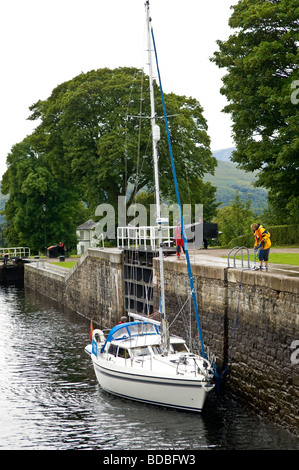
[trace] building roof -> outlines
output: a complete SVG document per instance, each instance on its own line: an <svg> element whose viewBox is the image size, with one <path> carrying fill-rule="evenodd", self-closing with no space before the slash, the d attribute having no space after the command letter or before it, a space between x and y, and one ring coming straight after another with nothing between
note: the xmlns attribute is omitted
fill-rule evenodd
<svg viewBox="0 0 299 470"><path fill-rule="evenodd" d="M79 226L78 225L77 230L91 230L98 224L91 219L89 219L89 220L85 222Z"/></svg>

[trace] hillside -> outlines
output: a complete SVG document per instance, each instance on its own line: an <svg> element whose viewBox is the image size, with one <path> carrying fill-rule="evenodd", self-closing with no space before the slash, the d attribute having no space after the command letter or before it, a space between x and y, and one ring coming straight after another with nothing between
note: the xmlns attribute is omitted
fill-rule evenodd
<svg viewBox="0 0 299 470"><path fill-rule="evenodd" d="M231 162L231 158L232 152L236 149L235 147L231 147L231 148L222 149L213 151L213 156L219 161Z"/></svg>
<svg viewBox="0 0 299 470"><path fill-rule="evenodd" d="M254 188L252 184L254 182L256 173L246 173L244 170L238 169L236 164L230 161L230 156L234 148L215 151L213 154L217 159L218 163L214 176L208 174L204 176L204 181L210 181L217 189L217 200L223 205L229 205L230 202L234 197L236 189L240 192L243 200L247 200L249 193L252 203L252 208L255 210L261 210L264 205L265 207L267 200L267 191L262 188Z"/></svg>

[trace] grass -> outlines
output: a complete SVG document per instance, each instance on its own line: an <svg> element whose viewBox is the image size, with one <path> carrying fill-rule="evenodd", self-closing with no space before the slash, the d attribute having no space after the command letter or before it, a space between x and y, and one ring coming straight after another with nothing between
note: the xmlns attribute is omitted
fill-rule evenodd
<svg viewBox="0 0 299 470"><path fill-rule="evenodd" d="M269 259L269 263L278 264L284 264L288 265L299 266L299 253L271 253L271 249L270 251ZM76 263L78 261L65 261L63 262L53 262L52 264L63 267L71 269ZM250 253L249 257L250 261L254 262L254 255ZM244 252L243 260L247 260L247 256ZM241 256L236 256L236 259L241 259ZM224 248L222 247L213 247L214 249L219 248ZM279 247L274 247L277 248Z"/></svg>
<svg viewBox="0 0 299 470"><path fill-rule="evenodd" d="M299 266L299 253L272 253L272 255L270 251L269 262L269 263L290 265ZM52 264L67 268L71 268L75 265L77 261L65 261L63 262L53 262ZM254 262L254 255L250 253L249 257L250 261ZM241 256L236 256L236 259L241 259ZM245 260L248 258L244 255L243 258Z"/></svg>
<svg viewBox="0 0 299 470"><path fill-rule="evenodd" d="M58 266L67 268L71 269L76 263L78 261L64 261L62 262L53 262L52 264L58 265Z"/></svg>
<svg viewBox="0 0 299 470"><path fill-rule="evenodd" d="M269 261L269 263L280 264L292 265L299 266L299 253L272 253L272 255L270 250ZM250 261L254 261L254 255L250 253L249 257ZM236 256L236 259L241 259L241 256ZM243 259L247 260L247 256L243 256Z"/></svg>

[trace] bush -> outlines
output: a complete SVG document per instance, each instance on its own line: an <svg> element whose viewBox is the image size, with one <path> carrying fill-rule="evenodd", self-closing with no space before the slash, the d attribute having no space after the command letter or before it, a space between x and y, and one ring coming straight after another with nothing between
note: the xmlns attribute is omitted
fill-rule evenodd
<svg viewBox="0 0 299 470"><path fill-rule="evenodd" d="M299 244L299 227L298 223L293 225L281 225L264 227L269 231L271 235L271 241L272 245L286 245ZM252 248L254 244L254 239L253 234L249 234L232 239L226 247L227 248L233 248L236 246L245 246L249 248Z"/></svg>

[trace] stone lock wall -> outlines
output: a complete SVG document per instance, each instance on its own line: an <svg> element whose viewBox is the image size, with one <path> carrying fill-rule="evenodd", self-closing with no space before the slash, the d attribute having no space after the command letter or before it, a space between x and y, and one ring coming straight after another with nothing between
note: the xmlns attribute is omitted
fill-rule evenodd
<svg viewBox="0 0 299 470"><path fill-rule="evenodd" d="M124 294L123 265L122 254L116 250L105 251L103 250L89 249L88 254L80 259L80 264L76 263L66 280L66 295L65 302L68 307L81 313L89 318L93 319L101 329L109 328L119 321L121 316L124 315Z"/></svg>
<svg viewBox="0 0 299 470"><path fill-rule="evenodd" d="M109 328L114 324L118 322L124 311L123 306L123 273L122 254L117 250L109 250L89 249L85 253L71 270L40 262L38 263L25 265L24 284L29 287L61 303L87 317L93 319L97 326L102 329Z"/></svg>
<svg viewBox="0 0 299 470"><path fill-rule="evenodd" d="M297 413L299 402L299 365L292 362L292 343L299 339L299 279L267 273L228 268L220 266L197 264L192 267L203 339L206 349L217 355L217 363L222 369L228 364L225 380L226 389L236 397L243 400L258 412L262 412L273 421L283 426L295 434L299 434L299 426ZM25 266L24 284L64 304L74 310L93 320L100 329L109 328L119 321L124 312L124 276L123 253L115 249L89 249L71 270L45 265L38 268L29 264ZM170 325L175 320L171 332L185 336L191 327L193 347L199 344L196 321L193 314L192 321L180 311L184 305L188 311L190 300L190 289L186 264L172 260L165 260L165 287ZM154 259L154 286L159 284L159 276Z"/></svg>
<svg viewBox="0 0 299 470"><path fill-rule="evenodd" d="M299 338L299 279L295 278L257 273L249 271L243 273L242 286L239 304L240 317L236 329L236 344L232 360L228 382L231 389L235 390L235 394L242 397L253 406L256 411L262 411L280 424L298 433L299 428L298 406L299 402L299 365L292 361L292 343ZM228 314L231 318L236 310L238 298L235 285L240 282L240 271L228 271Z"/></svg>
<svg viewBox="0 0 299 470"><path fill-rule="evenodd" d="M246 401L256 412L261 412L274 421L298 435L299 428L298 408L299 404L299 365L292 362L292 342L299 339L299 279L267 273L213 266L195 265L193 269L194 286L196 290L201 327L204 343L217 357L217 364L222 366L222 370L228 365L225 376L225 383L231 394ZM166 293L170 307L169 314L173 316L172 312L178 304L178 295L183 296L180 303L187 299L186 295L189 291L187 271L185 264L165 262ZM197 337L193 320L193 338ZM183 331L184 325L178 327Z"/></svg>
<svg viewBox="0 0 299 470"><path fill-rule="evenodd" d="M24 264L24 285L41 293L41 294L53 299L63 304L65 303L65 278L66 272L63 270L55 271L47 269L47 263L38 262L33 264Z"/></svg>

